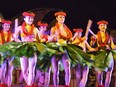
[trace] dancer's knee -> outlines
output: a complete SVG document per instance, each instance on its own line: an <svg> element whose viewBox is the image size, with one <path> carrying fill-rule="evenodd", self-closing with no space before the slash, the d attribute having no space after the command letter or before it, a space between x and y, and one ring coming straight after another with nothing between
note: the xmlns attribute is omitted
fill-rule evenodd
<svg viewBox="0 0 116 87"><path fill-rule="evenodd" d="M31 70L29 70L29 75L33 75L32 76L36 74Z"/></svg>
<svg viewBox="0 0 116 87"><path fill-rule="evenodd" d="M81 75L77 75L76 73L76 78L80 79L81 77Z"/></svg>
<svg viewBox="0 0 116 87"><path fill-rule="evenodd" d="M66 72L67 71L70 72L70 61L69 60L65 60L64 68Z"/></svg>
<svg viewBox="0 0 116 87"><path fill-rule="evenodd" d="M24 69L26 70L22 70L23 76L28 74L28 69Z"/></svg>
<svg viewBox="0 0 116 87"><path fill-rule="evenodd" d="M86 80L87 82L88 74L84 74L82 77L82 80L83 78L85 82Z"/></svg>
<svg viewBox="0 0 116 87"><path fill-rule="evenodd" d="M112 72L107 72L106 75L106 79L111 79Z"/></svg>
<svg viewBox="0 0 116 87"><path fill-rule="evenodd" d="M59 75L59 71L58 70L54 70L53 75L54 73L54 76L58 77Z"/></svg>
<svg viewBox="0 0 116 87"><path fill-rule="evenodd" d="M65 70L65 74L71 75L70 74L70 68L66 68Z"/></svg>
<svg viewBox="0 0 116 87"><path fill-rule="evenodd" d="M80 72L76 72L76 78L80 79L81 77L81 73Z"/></svg>
<svg viewBox="0 0 116 87"><path fill-rule="evenodd" d="M8 72L7 75L10 76L12 75L12 72Z"/></svg>
<svg viewBox="0 0 116 87"><path fill-rule="evenodd" d="M88 79L88 74L89 72L87 70L85 73L84 71L82 78L86 79L87 77Z"/></svg>
<svg viewBox="0 0 116 87"><path fill-rule="evenodd" d="M46 79L50 79L50 74L46 73L45 76Z"/></svg>

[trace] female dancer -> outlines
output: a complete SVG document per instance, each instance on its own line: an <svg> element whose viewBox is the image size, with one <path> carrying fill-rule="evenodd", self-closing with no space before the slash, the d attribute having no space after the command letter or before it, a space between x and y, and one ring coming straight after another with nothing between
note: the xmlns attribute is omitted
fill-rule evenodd
<svg viewBox="0 0 116 87"><path fill-rule="evenodd" d="M76 67L76 77L77 87L85 87L87 82L88 75L89 71L89 67L86 63L85 61L85 64L82 64L78 62L78 63ZM75 32L73 37L72 40L72 44L78 45L76 46L82 49L82 51L86 52L88 48L89 51L95 51L95 49L90 47L90 46L87 42L85 37L82 37L82 34L83 30L81 29L73 29L74 33ZM78 50L77 52L79 53Z"/></svg>
<svg viewBox="0 0 116 87"><path fill-rule="evenodd" d="M67 41L69 41L72 37L72 33L68 27L64 24L66 13L61 11L55 13L56 20L55 27L54 25L51 29L50 37L51 36L49 40L51 39L52 42ZM63 53L62 56L62 60L65 72L65 86L63 87L69 87L70 81L70 76L71 78L70 71L70 62L67 57L66 53ZM58 75L59 77L59 72L58 61L59 61L57 57L54 55L52 58L51 63L52 61L53 73L53 77L54 87L58 87L59 81Z"/></svg>
<svg viewBox="0 0 116 87"><path fill-rule="evenodd" d="M97 22L99 30L95 37L94 37L93 41L92 41L91 41L91 45L94 45L92 42L95 42L95 38L96 39L96 43L98 44L96 44L99 50L97 55L96 53L95 63L94 68L95 66L97 81L97 85L98 83L97 87L109 87L111 79L111 77L114 65L113 56L111 52L110 53L110 49L114 48L113 47L111 44L111 41L109 36L107 32L106 31L108 23L107 21L101 20L103 21L99 21ZM106 73L105 84L103 84L103 74L104 70ZM105 66L107 67L102 67L102 65L105 65L103 64L107 64Z"/></svg>
<svg viewBox="0 0 116 87"><path fill-rule="evenodd" d="M12 81L12 73L14 66L13 68L12 60L13 62L12 58L11 58L7 56L8 57L4 58L4 60L2 64L1 65L1 70L0 74L1 80L0 78L1 82L0 87L7 87L5 86L10 87L11 87ZM13 41L13 37L11 36L14 34L11 33L10 26L12 22L8 20L3 20L1 21L2 25L2 29L3 28L0 32L0 43L1 45L9 42Z"/></svg>
<svg viewBox="0 0 116 87"><path fill-rule="evenodd" d="M15 41L20 42L32 42L37 41L38 33L38 29L34 26L33 21L34 23L34 18L35 14L32 12L23 12L23 14L22 14L24 17L24 21L22 25L18 27L15 31ZM27 58L26 56L22 56L20 59L20 62L23 75L24 79L25 80L27 84L26 87L31 87L34 82L35 72L35 68L37 60L37 56L36 53L32 53L35 55L33 57ZM21 40L18 38L20 35L21 39Z"/></svg>
<svg viewBox="0 0 116 87"><path fill-rule="evenodd" d="M44 87L48 87L49 86L50 78L50 74L51 68L49 67L47 71L45 73L45 79L43 78L44 76L43 77L44 72L38 69L36 69L35 83L36 84L38 84L38 80L40 83L42 81L44 83ZM39 21L38 23L39 29L38 27L39 31L38 35L39 39L39 42L44 43L48 41L48 36L49 36L46 31L47 31L47 28L48 24L44 22ZM38 66L38 65L37 64L37 66ZM37 87L38 87L38 86L37 85Z"/></svg>

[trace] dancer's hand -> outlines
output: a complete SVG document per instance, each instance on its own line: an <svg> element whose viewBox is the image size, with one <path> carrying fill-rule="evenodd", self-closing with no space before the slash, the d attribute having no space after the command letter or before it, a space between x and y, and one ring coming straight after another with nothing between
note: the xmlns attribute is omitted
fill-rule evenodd
<svg viewBox="0 0 116 87"><path fill-rule="evenodd" d="M89 51L96 51L96 49L94 48L90 48Z"/></svg>

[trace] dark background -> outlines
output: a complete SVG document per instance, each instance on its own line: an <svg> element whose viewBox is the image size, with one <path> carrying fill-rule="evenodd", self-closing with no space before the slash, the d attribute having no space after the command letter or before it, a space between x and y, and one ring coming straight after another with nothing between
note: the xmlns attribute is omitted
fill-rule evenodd
<svg viewBox="0 0 116 87"><path fill-rule="evenodd" d="M97 33L98 30L97 25L97 21L105 19L103 20L105 20L109 22L108 28L110 32L110 30L116 30L116 0L0 0L0 11L5 19L9 19L11 20L16 16L20 14L25 11L31 10L31 9L48 8L52 8L65 10L67 13L66 21L65 22L66 24L71 30L76 27L80 27L84 29L85 31L88 19L91 19L93 22L91 29L95 33ZM48 23L48 24L55 18L54 15L48 15L48 16L44 18L44 21ZM93 81L92 83L92 84L96 83L92 79L94 79L95 75L91 75L94 76L90 80L89 82ZM112 81L115 79L112 79L111 87L114 87L114 83L116 82ZM90 75L93 73L89 74ZM115 78L114 75L113 77Z"/></svg>
<svg viewBox="0 0 116 87"><path fill-rule="evenodd" d="M61 9L67 12L67 15L65 23L71 30L76 27L80 27L84 29L85 31L88 19L90 19L94 22L91 29L96 33L98 29L97 28L97 21L105 19L103 20L105 20L109 22L108 28L111 30L114 29L112 30L116 29L116 0L1 0L0 3L0 11L5 19L11 19L19 14L20 14L25 11L32 10L30 9L46 8L50 8ZM54 15L49 16L45 18L44 19L45 22L48 22L48 24L55 18Z"/></svg>

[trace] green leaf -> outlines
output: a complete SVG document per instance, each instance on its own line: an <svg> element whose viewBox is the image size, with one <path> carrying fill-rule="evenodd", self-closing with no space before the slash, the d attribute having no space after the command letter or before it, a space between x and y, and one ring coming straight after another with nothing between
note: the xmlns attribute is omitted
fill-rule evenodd
<svg viewBox="0 0 116 87"><path fill-rule="evenodd" d="M102 51L98 52L98 53L95 57L95 62L93 64L94 67L101 69L105 69L107 67L105 63L105 60L107 55L105 54L108 54L104 51Z"/></svg>
<svg viewBox="0 0 116 87"><path fill-rule="evenodd" d="M69 59L71 59L71 61L77 61L81 63L82 61L83 60L79 57L81 56L77 56L79 55L73 51L73 50L68 47L63 47L67 50L66 51L68 54Z"/></svg>
<svg viewBox="0 0 116 87"><path fill-rule="evenodd" d="M38 60L37 64L37 68L38 68L44 71L47 71L50 66L51 66L51 62L50 58L43 58L40 60Z"/></svg>
<svg viewBox="0 0 116 87"><path fill-rule="evenodd" d="M0 64L2 64L4 60L3 55L2 57L0 52Z"/></svg>
<svg viewBox="0 0 116 87"><path fill-rule="evenodd" d="M38 51L42 53L43 52L47 49L47 46L43 45L45 44L39 43L34 43Z"/></svg>
<svg viewBox="0 0 116 87"><path fill-rule="evenodd" d="M94 60L92 60L90 55L85 52L77 47L77 46L73 44L69 44L68 46L74 50L74 51L79 53L79 55L81 55L83 57L84 61L90 62L94 62Z"/></svg>
<svg viewBox="0 0 116 87"><path fill-rule="evenodd" d="M13 61L12 62L13 65L19 67L20 67L20 58L19 57L15 57Z"/></svg>
<svg viewBox="0 0 116 87"><path fill-rule="evenodd" d="M116 50L111 50L111 51L113 55L113 57L116 61Z"/></svg>
<svg viewBox="0 0 116 87"><path fill-rule="evenodd" d="M61 45L59 48L59 49L61 52L65 52L65 51Z"/></svg>

